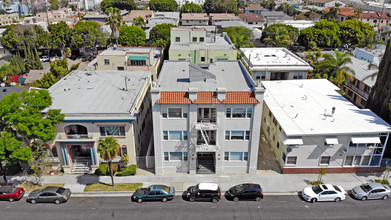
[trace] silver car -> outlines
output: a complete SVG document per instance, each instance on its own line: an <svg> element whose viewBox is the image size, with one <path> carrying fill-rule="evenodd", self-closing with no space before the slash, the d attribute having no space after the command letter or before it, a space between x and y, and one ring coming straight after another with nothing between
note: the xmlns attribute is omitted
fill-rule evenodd
<svg viewBox="0 0 391 220"><path fill-rule="evenodd" d="M388 186L380 183L374 182L370 183L368 183L358 186L354 187L351 192L353 197L357 199L365 200L370 199L384 199L384 200L390 197L391 195L391 188Z"/></svg>

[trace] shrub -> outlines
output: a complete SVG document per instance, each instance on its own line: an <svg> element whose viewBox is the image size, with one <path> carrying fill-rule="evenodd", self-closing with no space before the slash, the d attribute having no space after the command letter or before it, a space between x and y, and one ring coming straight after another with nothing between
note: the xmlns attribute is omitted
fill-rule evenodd
<svg viewBox="0 0 391 220"><path fill-rule="evenodd" d="M99 165L98 169L95 170L95 174L98 175L108 175L108 165L106 164L102 164L103 163L99 164Z"/></svg>
<svg viewBox="0 0 391 220"><path fill-rule="evenodd" d="M380 183L390 186L390 184L388 180L375 179L374 181Z"/></svg>
<svg viewBox="0 0 391 220"><path fill-rule="evenodd" d="M129 166L128 166L122 170L117 173L117 176L126 176L135 175L136 173L137 165L133 164Z"/></svg>
<svg viewBox="0 0 391 220"><path fill-rule="evenodd" d="M311 186L312 185L316 185L323 184L323 181L319 180L321 181L310 181Z"/></svg>

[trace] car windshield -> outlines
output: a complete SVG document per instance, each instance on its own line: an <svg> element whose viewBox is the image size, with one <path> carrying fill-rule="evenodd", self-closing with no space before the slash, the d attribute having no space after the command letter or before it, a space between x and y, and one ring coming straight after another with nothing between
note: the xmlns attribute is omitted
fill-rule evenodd
<svg viewBox="0 0 391 220"><path fill-rule="evenodd" d="M167 186L164 187L164 192L169 193L170 192L170 188Z"/></svg>
<svg viewBox="0 0 391 220"><path fill-rule="evenodd" d="M64 194L62 193L66 190L63 188L58 188L56 192L59 194Z"/></svg>
<svg viewBox="0 0 391 220"><path fill-rule="evenodd" d="M237 193L243 191L244 188L243 185L236 185L233 189L233 191Z"/></svg>
<svg viewBox="0 0 391 220"><path fill-rule="evenodd" d="M371 188L373 187L369 186L369 184L364 184L359 187L363 190L363 191L367 193L368 192L373 189Z"/></svg>
<svg viewBox="0 0 391 220"><path fill-rule="evenodd" d="M319 185L315 185L317 186L313 186L312 189L316 194L318 194L323 191Z"/></svg>

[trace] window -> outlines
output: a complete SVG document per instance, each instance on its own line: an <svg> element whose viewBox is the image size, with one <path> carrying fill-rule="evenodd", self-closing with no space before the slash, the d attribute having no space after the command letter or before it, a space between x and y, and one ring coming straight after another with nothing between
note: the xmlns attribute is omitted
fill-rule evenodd
<svg viewBox="0 0 391 220"><path fill-rule="evenodd" d="M175 42L180 42L180 37L175 37Z"/></svg>
<svg viewBox="0 0 391 220"><path fill-rule="evenodd" d="M205 62L205 57L201 57L201 62Z"/></svg>
<svg viewBox="0 0 391 220"><path fill-rule="evenodd" d="M200 42L204 42L204 37L201 37L199 38Z"/></svg>
<svg viewBox="0 0 391 220"><path fill-rule="evenodd" d="M250 131L246 131L246 134L245 139L248 140L250 139Z"/></svg>
<svg viewBox="0 0 391 220"><path fill-rule="evenodd" d="M108 59L104 59L104 65L110 65L110 60Z"/></svg>
<svg viewBox="0 0 391 220"><path fill-rule="evenodd" d="M322 156L320 159L320 165L329 165L330 163L330 161L331 157L329 156Z"/></svg>
<svg viewBox="0 0 391 220"><path fill-rule="evenodd" d="M344 165L349 166L351 166L353 162L353 157L355 156L346 156L345 160Z"/></svg>
<svg viewBox="0 0 391 220"><path fill-rule="evenodd" d="M169 160L168 152L164 152L164 160L167 161Z"/></svg>
<svg viewBox="0 0 391 220"><path fill-rule="evenodd" d="M225 134L225 140L230 140L230 131L226 131Z"/></svg>
<svg viewBox="0 0 391 220"><path fill-rule="evenodd" d="M252 116L252 108L247 108L247 118L251 118Z"/></svg>
<svg viewBox="0 0 391 220"><path fill-rule="evenodd" d="M256 72L256 79L258 80L262 80L266 79L266 72Z"/></svg>
<svg viewBox="0 0 391 220"><path fill-rule="evenodd" d="M365 99L362 98L360 104L364 106L366 106L366 102L367 103Z"/></svg>
<svg viewBox="0 0 391 220"><path fill-rule="evenodd" d="M163 140L168 140L168 131L163 131Z"/></svg>
<svg viewBox="0 0 391 220"><path fill-rule="evenodd" d="M227 160L228 162L229 158L229 152L225 152L224 155L224 160Z"/></svg>
<svg viewBox="0 0 391 220"><path fill-rule="evenodd" d="M184 152L183 155L183 160L186 161L188 160L188 152Z"/></svg>
<svg viewBox="0 0 391 220"><path fill-rule="evenodd" d="M122 157L124 154L127 154L127 149L126 145L122 145L124 146L120 147L120 152Z"/></svg>
<svg viewBox="0 0 391 220"><path fill-rule="evenodd" d="M227 108L226 111L226 118L231 118L231 108Z"/></svg>
<svg viewBox="0 0 391 220"><path fill-rule="evenodd" d="M303 79L304 74L301 72L295 72L293 78L294 79Z"/></svg>
<svg viewBox="0 0 391 220"><path fill-rule="evenodd" d="M146 64L146 60L130 60L130 65L135 66L145 66Z"/></svg>
<svg viewBox="0 0 391 220"><path fill-rule="evenodd" d="M124 70L124 67L123 66L119 66L118 65L117 70Z"/></svg>
<svg viewBox="0 0 391 220"><path fill-rule="evenodd" d="M170 152L170 160L182 160L182 153L180 152Z"/></svg>
<svg viewBox="0 0 391 220"><path fill-rule="evenodd" d="M168 117L171 118L181 118L182 116L182 109L180 108L168 108Z"/></svg>
<svg viewBox="0 0 391 220"><path fill-rule="evenodd" d="M100 129L100 135L103 136L125 136L125 126L102 126L98 128Z"/></svg>
<svg viewBox="0 0 391 220"><path fill-rule="evenodd" d="M246 114L246 109L244 108L233 108L232 113L232 118L245 118Z"/></svg>
<svg viewBox="0 0 391 220"><path fill-rule="evenodd" d="M187 131L183 131L183 140L188 140L188 132Z"/></svg>
<svg viewBox="0 0 391 220"><path fill-rule="evenodd" d="M243 158L243 153L241 152L230 152L230 156L229 160L242 160Z"/></svg>
<svg viewBox="0 0 391 220"><path fill-rule="evenodd" d="M281 148L280 147L280 144L278 140L277 145L277 149Z"/></svg>
<svg viewBox="0 0 391 220"><path fill-rule="evenodd" d="M286 156L286 161L287 159L286 164L289 165L296 165L297 161L297 156L288 156L287 158Z"/></svg>
<svg viewBox="0 0 391 220"><path fill-rule="evenodd" d="M363 156L363 158L361 162L361 165L364 166L368 166L370 161L371 156L370 155L367 155Z"/></svg>
<svg viewBox="0 0 391 220"><path fill-rule="evenodd" d="M192 40L193 42L197 42L197 37L193 37Z"/></svg>
<svg viewBox="0 0 391 220"><path fill-rule="evenodd" d="M188 132L186 131L163 131L163 140L178 141L187 140L188 138Z"/></svg>
<svg viewBox="0 0 391 220"><path fill-rule="evenodd" d="M347 94L350 98L351 97L353 96L353 92L350 90L349 89Z"/></svg>
<svg viewBox="0 0 391 220"><path fill-rule="evenodd" d="M244 152L244 160L247 161L248 159L248 152Z"/></svg>
<svg viewBox="0 0 391 220"><path fill-rule="evenodd" d="M231 140L244 140L244 131L231 131Z"/></svg>

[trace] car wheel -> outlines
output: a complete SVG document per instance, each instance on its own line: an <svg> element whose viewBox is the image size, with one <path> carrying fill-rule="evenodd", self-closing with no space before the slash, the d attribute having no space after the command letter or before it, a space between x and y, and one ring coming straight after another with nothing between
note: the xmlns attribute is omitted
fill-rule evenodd
<svg viewBox="0 0 391 220"><path fill-rule="evenodd" d="M144 201L140 198L138 199L137 200L138 203L142 203Z"/></svg>
<svg viewBox="0 0 391 220"><path fill-rule="evenodd" d="M9 202L14 202L14 199L13 198L9 198Z"/></svg>
<svg viewBox="0 0 391 220"><path fill-rule="evenodd" d="M367 200L367 197L365 196L360 199L363 201Z"/></svg>
<svg viewBox="0 0 391 220"><path fill-rule="evenodd" d="M218 201L218 199L217 198L213 198L212 201L213 203L217 203Z"/></svg>
<svg viewBox="0 0 391 220"><path fill-rule="evenodd" d="M238 202L239 200L239 198L238 197L234 197L233 200L234 202Z"/></svg>
<svg viewBox="0 0 391 220"><path fill-rule="evenodd" d="M36 204L37 202L37 201L33 199L34 200L29 201L33 204Z"/></svg>
<svg viewBox="0 0 391 220"><path fill-rule="evenodd" d="M317 202L317 199L316 198L312 198L311 201L313 203Z"/></svg>
<svg viewBox="0 0 391 220"><path fill-rule="evenodd" d="M167 202L167 198L162 198L162 202L164 203Z"/></svg>
<svg viewBox="0 0 391 220"><path fill-rule="evenodd" d="M384 197L383 195L383 200L389 199L388 198L388 196L386 194Z"/></svg>
<svg viewBox="0 0 391 220"><path fill-rule="evenodd" d="M195 198L194 197L190 197L189 200L190 202L194 202L195 200Z"/></svg>
<svg viewBox="0 0 391 220"><path fill-rule="evenodd" d="M256 197L255 200L257 201L261 201L261 198L260 197Z"/></svg>
<svg viewBox="0 0 391 220"><path fill-rule="evenodd" d="M61 202L61 201L57 199L58 200L53 201L56 203L54 204L60 204Z"/></svg>
<svg viewBox="0 0 391 220"><path fill-rule="evenodd" d="M340 202L341 200L341 198L337 197L337 199L336 197L334 201L336 202Z"/></svg>

